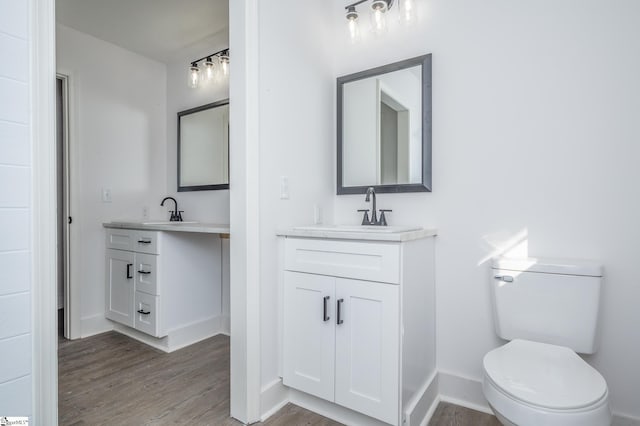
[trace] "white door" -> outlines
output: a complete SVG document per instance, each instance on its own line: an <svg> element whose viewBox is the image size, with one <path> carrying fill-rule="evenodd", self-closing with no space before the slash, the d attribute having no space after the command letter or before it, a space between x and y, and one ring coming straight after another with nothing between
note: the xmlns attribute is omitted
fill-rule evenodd
<svg viewBox="0 0 640 426"><path fill-rule="evenodd" d="M337 278L335 283L337 308L336 317L336 349L335 402L339 404L391 424L399 424L399 359L400 349L399 326L399 287L395 285Z"/></svg>
<svg viewBox="0 0 640 426"><path fill-rule="evenodd" d="M334 357L335 349L334 288L335 278L325 276L284 271L284 291L283 384L330 401L334 400Z"/></svg>
<svg viewBox="0 0 640 426"><path fill-rule="evenodd" d="M106 263L107 267L106 274L106 317L110 319L126 325L132 327L134 326L134 293L135 289L134 282L135 271L134 264L134 253L125 251L111 249L107 249L106 258Z"/></svg>

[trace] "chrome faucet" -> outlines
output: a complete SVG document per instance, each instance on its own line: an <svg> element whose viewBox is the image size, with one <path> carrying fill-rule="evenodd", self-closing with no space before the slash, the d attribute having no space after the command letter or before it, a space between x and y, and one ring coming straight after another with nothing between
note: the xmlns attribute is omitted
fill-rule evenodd
<svg viewBox="0 0 640 426"><path fill-rule="evenodd" d="M161 206L163 206L166 200L171 200L173 201L175 206L175 210L170 210L170 221L177 221L182 222L183 220L182 215L183 211L178 210L178 204L175 198L168 196L163 199L160 205Z"/></svg>
<svg viewBox="0 0 640 426"><path fill-rule="evenodd" d="M393 210L387 209L380 209L380 215L379 220L377 214L376 197L375 188L373 187L369 187L366 192L365 202L372 202L372 209L371 218L369 218L369 209L359 209L358 212L364 212L362 223L362 225L387 226L387 220L386 222L385 212L390 212Z"/></svg>

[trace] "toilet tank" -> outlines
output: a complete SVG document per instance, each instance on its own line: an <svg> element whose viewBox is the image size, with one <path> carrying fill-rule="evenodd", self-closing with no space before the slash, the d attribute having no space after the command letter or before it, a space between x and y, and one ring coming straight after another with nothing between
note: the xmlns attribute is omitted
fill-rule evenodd
<svg viewBox="0 0 640 426"><path fill-rule="evenodd" d="M603 271L601 265L588 261L565 261L533 258L519 259L498 258L492 260L491 285L496 333L503 339L510 340L518 338L568 347L579 353L591 354L597 350L599 305Z"/></svg>

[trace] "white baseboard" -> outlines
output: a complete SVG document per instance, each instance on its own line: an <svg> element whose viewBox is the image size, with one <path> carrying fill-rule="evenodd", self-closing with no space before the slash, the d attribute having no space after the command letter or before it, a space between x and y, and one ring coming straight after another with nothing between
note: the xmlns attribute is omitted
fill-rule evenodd
<svg viewBox="0 0 640 426"><path fill-rule="evenodd" d="M343 424L353 426L388 426L388 424L378 420L333 403L313 396L290 388L290 402L301 407Z"/></svg>
<svg viewBox="0 0 640 426"><path fill-rule="evenodd" d="M440 400L468 408L486 413L493 414L485 397L482 390L482 382L478 380L468 378L445 372L438 372L439 390L439 394Z"/></svg>
<svg viewBox="0 0 640 426"><path fill-rule="evenodd" d="M223 334L223 317L211 317L206 319L188 324L184 326L170 330L167 336L161 338L157 338L120 324L114 323L113 329L118 332L167 353L173 352L190 345L219 334Z"/></svg>
<svg viewBox="0 0 640 426"><path fill-rule="evenodd" d="M439 378L437 372L434 372L430 378L426 381L422 387L416 394L415 398L407 403L403 413L403 424L407 426L426 425L436 409L438 400L438 382Z"/></svg>
<svg viewBox="0 0 640 426"><path fill-rule="evenodd" d="M220 334L224 334L225 335L230 336L230 318L227 314L227 316L222 316L220 317L221 321L221 329Z"/></svg>
<svg viewBox="0 0 640 426"><path fill-rule="evenodd" d="M640 418L635 418L623 415L618 414L614 414L612 420L612 426L640 426Z"/></svg>
<svg viewBox="0 0 640 426"><path fill-rule="evenodd" d="M114 329L114 323L106 319L103 313L87 317L81 318L80 331L81 329L80 337L84 338L110 331Z"/></svg>
<svg viewBox="0 0 640 426"><path fill-rule="evenodd" d="M261 410L261 421L263 422L277 412L289 402L289 388L282 384L282 380L278 378L261 389L261 400L260 404Z"/></svg>

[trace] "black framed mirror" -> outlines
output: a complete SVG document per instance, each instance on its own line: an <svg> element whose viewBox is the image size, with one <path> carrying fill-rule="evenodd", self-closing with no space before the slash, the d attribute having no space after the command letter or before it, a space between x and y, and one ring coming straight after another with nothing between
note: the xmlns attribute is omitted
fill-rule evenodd
<svg viewBox="0 0 640 426"><path fill-rule="evenodd" d="M178 112L177 175L178 192L229 189L229 99L219 101L183 111Z"/></svg>
<svg viewBox="0 0 640 426"><path fill-rule="evenodd" d="M374 186L377 193L421 192L432 192L432 91L431 54L417 57L337 78L337 194L364 194L369 186Z"/></svg>

